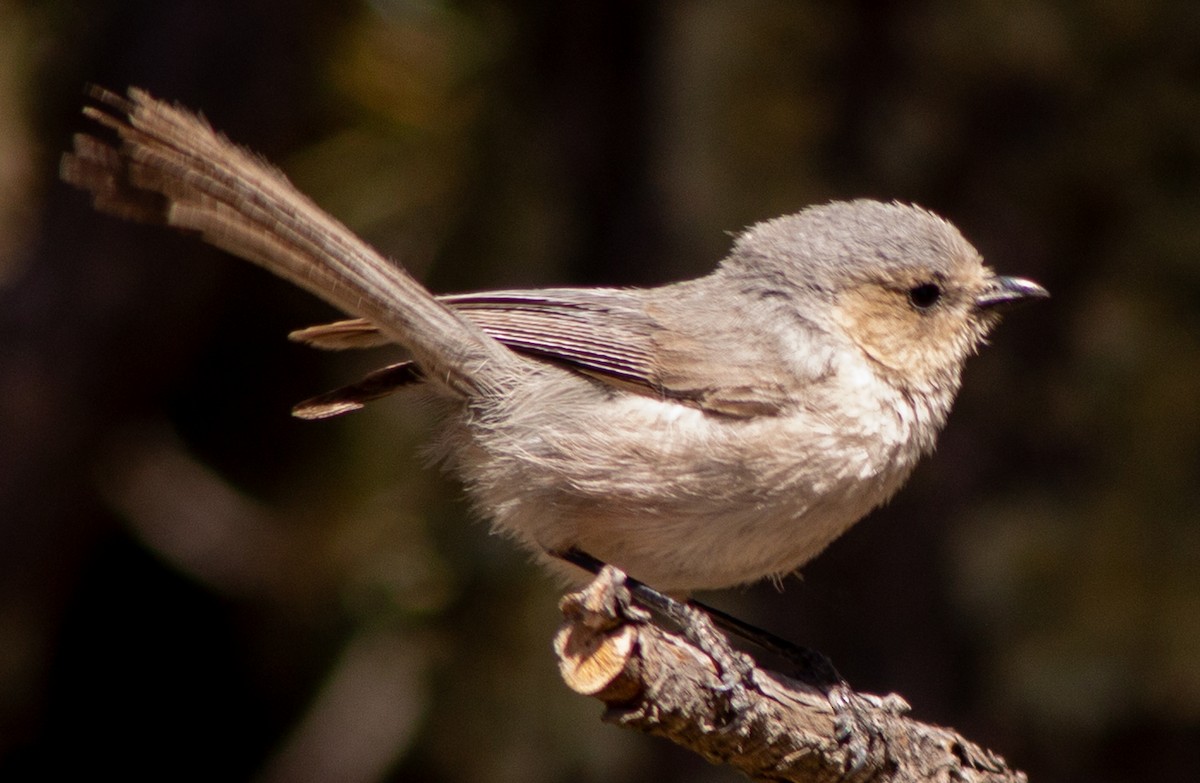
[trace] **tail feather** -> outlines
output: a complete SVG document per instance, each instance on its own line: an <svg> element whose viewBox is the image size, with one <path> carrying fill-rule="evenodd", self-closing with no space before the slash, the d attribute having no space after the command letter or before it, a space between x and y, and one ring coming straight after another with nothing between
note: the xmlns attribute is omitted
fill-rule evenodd
<svg viewBox="0 0 1200 783"><path fill-rule="evenodd" d="M63 156L60 172L63 180L92 194L96 209L130 220L162 224L199 233L205 241L251 261L321 297L347 313L370 320L386 338L408 348L426 378L464 396L485 395L507 386L527 367L524 361L469 321L441 303L404 270L388 261L300 192L273 166L223 137L198 115L155 99L142 90L130 88L127 98L99 88L91 93L98 105L85 107L84 115L117 134L119 147L83 133L74 137L74 152Z"/></svg>

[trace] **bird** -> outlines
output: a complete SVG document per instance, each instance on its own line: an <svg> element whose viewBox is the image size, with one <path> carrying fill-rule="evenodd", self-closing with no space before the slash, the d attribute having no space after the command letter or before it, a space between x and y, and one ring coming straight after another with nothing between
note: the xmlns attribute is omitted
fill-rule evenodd
<svg viewBox="0 0 1200 783"><path fill-rule="evenodd" d="M709 275L655 287L569 287L435 295L299 192L278 169L219 134L200 116L131 87L124 96L95 87L84 113L112 137L79 133L59 166L64 181L90 193L96 209L124 218L174 227L257 264L326 300L350 318L292 332L292 339L326 350L400 346L406 357L358 381L301 403L294 412L304 419L341 415L396 391L437 401L439 418L432 448L441 464L459 477L477 513L554 570L578 578L556 555L582 551L666 592L682 595L785 577L803 566L870 511L890 500L934 447L960 387L964 364L984 343L1006 309L1049 295L1032 280L996 274L953 224L919 205L864 199L828 202L750 226L737 235L728 254Z"/></svg>

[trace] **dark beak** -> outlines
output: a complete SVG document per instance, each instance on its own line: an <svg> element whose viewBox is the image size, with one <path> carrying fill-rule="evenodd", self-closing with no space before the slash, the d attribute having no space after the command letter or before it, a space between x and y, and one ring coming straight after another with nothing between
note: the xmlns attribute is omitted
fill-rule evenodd
<svg viewBox="0 0 1200 783"><path fill-rule="evenodd" d="M1006 311L1018 305L1038 299L1049 298L1049 292L1035 282L1022 278L998 276L991 280L986 289L975 300L976 307L981 310Z"/></svg>

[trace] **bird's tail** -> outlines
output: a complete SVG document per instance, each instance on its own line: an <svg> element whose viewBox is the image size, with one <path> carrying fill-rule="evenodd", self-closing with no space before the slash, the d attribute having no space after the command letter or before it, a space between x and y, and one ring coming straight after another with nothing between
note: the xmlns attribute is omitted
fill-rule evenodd
<svg viewBox="0 0 1200 783"><path fill-rule="evenodd" d="M319 296L345 312L369 320L386 336L409 350L426 378L468 397L505 386L519 373L524 361L474 325L439 302L406 271L387 260L297 190L278 169L216 132L204 119L180 107L156 100L144 91L131 87L126 98L98 87L90 93L96 104L84 107L84 115L115 132L116 144L82 133L75 135L74 150L63 155L60 171L63 180L90 193L97 209L126 219L162 224L198 233L205 241L249 260Z"/></svg>

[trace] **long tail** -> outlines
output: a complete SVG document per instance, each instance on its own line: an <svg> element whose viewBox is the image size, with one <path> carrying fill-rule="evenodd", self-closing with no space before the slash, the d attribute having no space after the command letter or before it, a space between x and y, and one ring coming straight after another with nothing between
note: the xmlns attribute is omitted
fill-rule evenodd
<svg viewBox="0 0 1200 783"><path fill-rule="evenodd" d="M90 93L98 105L84 107L84 115L115 132L120 144L111 144L84 133L75 135L73 152L64 153L59 172L65 181L91 193L95 208L127 219L162 224L198 232L205 241L247 259L304 288L347 313L367 319L389 338L410 350L425 378L467 397L496 392L510 383L527 365L524 360L441 303L404 270L391 263L303 195L275 168L227 139L196 114L155 99L140 89L130 88L127 98L99 88Z"/></svg>

